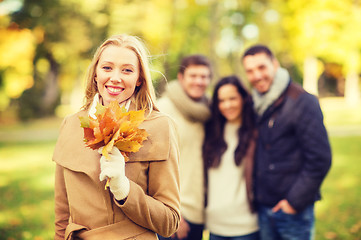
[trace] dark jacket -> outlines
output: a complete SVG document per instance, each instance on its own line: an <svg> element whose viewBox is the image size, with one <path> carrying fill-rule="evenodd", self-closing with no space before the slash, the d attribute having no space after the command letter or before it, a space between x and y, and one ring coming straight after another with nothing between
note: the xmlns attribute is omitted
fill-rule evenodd
<svg viewBox="0 0 361 240"><path fill-rule="evenodd" d="M327 134L323 121L323 116L318 101L316 97L308 93L299 85L291 82L279 99L272 104L257 121L257 127L259 131L255 160L255 202L271 207L275 206L281 199L287 199L293 208L300 211L309 205L320 199L320 186L330 167L331 163L331 151Z"/></svg>

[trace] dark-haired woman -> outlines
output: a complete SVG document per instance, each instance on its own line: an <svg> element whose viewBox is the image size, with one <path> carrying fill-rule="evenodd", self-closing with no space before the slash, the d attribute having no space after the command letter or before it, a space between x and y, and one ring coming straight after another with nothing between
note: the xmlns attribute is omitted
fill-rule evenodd
<svg viewBox="0 0 361 240"><path fill-rule="evenodd" d="M203 155L205 170L207 188L206 226L210 233L210 240L259 240L257 216L252 207L252 180L253 158L255 140L253 103L250 95L241 82L236 76L230 76L221 79L217 84L214 91L211 109L212 113L212 117L206 124L206 133L203 148Z"/></svg>

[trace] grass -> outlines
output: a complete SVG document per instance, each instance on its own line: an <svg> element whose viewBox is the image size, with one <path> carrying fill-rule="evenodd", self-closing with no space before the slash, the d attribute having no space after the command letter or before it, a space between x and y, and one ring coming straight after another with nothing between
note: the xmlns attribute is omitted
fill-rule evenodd
<svg viewBox="0 0 361 240"><path fill-rule="evenodd" d="M52 153L55 142L51 142L11 143L0 143L0 150L1 167L0 174L0 240L10 240L31 239L40 240L53 238L53 223L54 215L53 206L54 164L51 160Z"/></svg>
<svg viewBox="0 0 361 240"><path fill-rule="evenodd" d="M322 191L323 199L316 203L316 239L359 240L361 239L361 208L360 204L361 194L361 167L359 161L361 154L361 136L353 136L349 137L331 137L331 143L333 155L333 163L330 171L322 187Z"/></svg>
<svg viewBox="0 0 361 240"><path fill-rule="evenodd" d="M59 127L61 120L57 119L48 119L24 124L0 125L0 240L47 240L53 239L54 226L53 197L54 171L55 164L51 160L55 142L54 131L56 132ZM361 106L346 106L342 99L328 99L320 101L325 117L326 125L329 129L333 156L333 165L322 187L323 200L316 203L316 240L361 240L361 209L360 205L361 193L361 165L359 161L361 154L361 135L357 132L361 130ZM347 134L338 134L341 132L347 132Z"/></svg>

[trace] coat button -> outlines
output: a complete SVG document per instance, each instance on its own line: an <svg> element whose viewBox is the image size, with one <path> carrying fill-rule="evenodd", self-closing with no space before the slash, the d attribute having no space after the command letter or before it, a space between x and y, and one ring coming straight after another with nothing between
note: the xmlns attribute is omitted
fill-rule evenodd
<svg viewBox="0 0 361 240"><path fill-rule="evenodd" d="M274 170L275 169L275 165L274 164L270 164L269 167L270 170Z"/></svg>
<svg viewBox="0 0 361 240"><path fill-rule="evenodd" d="M271 128L273 128L274 124L274 119L270 119L268 123L268 127Z"/></svg>

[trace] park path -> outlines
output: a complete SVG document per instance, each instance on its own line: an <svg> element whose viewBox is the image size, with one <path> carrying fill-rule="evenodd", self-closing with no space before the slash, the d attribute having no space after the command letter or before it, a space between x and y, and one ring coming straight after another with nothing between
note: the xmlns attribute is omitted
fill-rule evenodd
<svg viewBox="0 0 361 240"><path fill-rule="evenodd" d="M2 132L0 129L0 142L9 142L7 143L16 142L28 142L49 141L53 141L57 139L59 131L58 129L25 129L21 130L11 130Z"/></svg>
<svg viewBox="0 0 361 240"><path fill-rule="evenodd" d="M57 139L62 119L56 118L51 118L53 119L37 120L26 124L18 125L20 126L15 125L3 126L0 127L0 143L3 142L11 143L14 142L27 142L50 141L54 141Z"/></svg>
<svg viewBox="0 0 361 240"><path fill-rule="evenodd" d="M348 136L361 136L361 125L357 125L359 126L338 126L328 127L327 129L329 136L335 136L339 137Z"/></svg>
<svg viewBox="0 0 361 240"><path fill-rule="evenodd" d="M20 124L19 127L13 126L0 126L0 142L26 142L49 141L54 141L57 139L62 118L52 118L33 121L27 124ZM321 107L325 116L338 117L341 113L341 117L350 118L354 118L353 121L345 121L345 125L337 126L333 125L327 126L327 120L326 123L326 127L330 137L337 136L337 137L350 136L361 136L361 122L356 119L360 119L361 103L352 106L348 106L344 98L337 97L325 98L320 99ZM346 123L352 123L347 126Z"/></svg>

